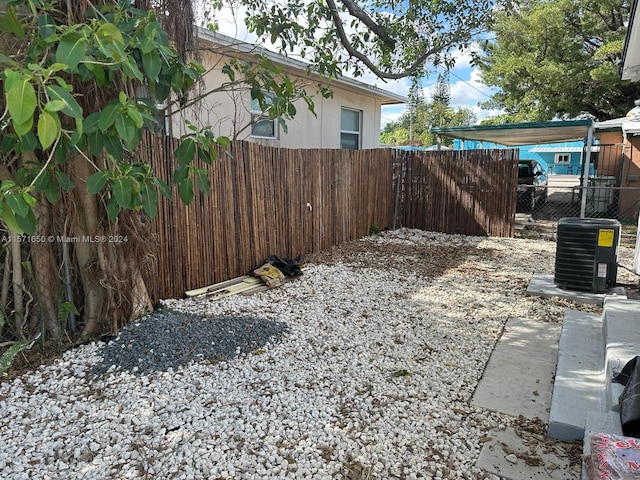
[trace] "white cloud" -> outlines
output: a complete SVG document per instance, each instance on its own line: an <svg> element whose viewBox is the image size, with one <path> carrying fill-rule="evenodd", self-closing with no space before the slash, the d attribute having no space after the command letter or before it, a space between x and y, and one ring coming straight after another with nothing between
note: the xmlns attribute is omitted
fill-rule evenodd
<svg viewBox="0 0 640 480"><path fill-rule="evenodd" d="M479 69L475 68L469 71L469 80L454 79L451 84L451 103L453 107L464 106L468 106L480 102L489 100L491 93L491 89L485 85L482 81Z"/></svg>
<svg viewBox="0 0 640 480"><path fill-rule="evenodd" d="M381 129L383 129L388 123L398 121L406 109L404 106L399 106L395 105L393 106L383 106L381 114Z"/></svg>
<svg viewBox="0 0 640 480"><path fill-rule="evenodd" d="M476 116L476 121L478 124L482 121L490 118L498 116L506 112L501 109L493 109L485 110L487 109L482 109L477 105L470 107Z"/></svg>
<svg viewBox="0 0 640 480"><path fill-rule="evenodd" d="M463 51L458 48L454 51L453 56L455 60L455 65L452 69L455 70L471 68L472 52L477 52L481 49L477 43L472 43L469 47Z"/></svg>

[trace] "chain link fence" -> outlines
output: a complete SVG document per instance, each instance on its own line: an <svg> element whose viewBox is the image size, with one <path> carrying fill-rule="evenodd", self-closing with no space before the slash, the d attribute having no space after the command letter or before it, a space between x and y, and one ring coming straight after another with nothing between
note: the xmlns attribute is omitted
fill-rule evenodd
<svg viewBox="0 0 640 480"><path fill-rule="evenodd" d="M590 179L588 187L581 186L581 177L566 175L550 175L548 185L544 187L539 186L519 185L516 213L516 230L532 233L544 233L553 237L556 233L558 220L565 217L602 218L615 219L621 222L624 231L634 235L637 229L640 206L640 187L623 187L615 186L615 177L598 177ZM584 208L584 215L581 214Z"/></svg>

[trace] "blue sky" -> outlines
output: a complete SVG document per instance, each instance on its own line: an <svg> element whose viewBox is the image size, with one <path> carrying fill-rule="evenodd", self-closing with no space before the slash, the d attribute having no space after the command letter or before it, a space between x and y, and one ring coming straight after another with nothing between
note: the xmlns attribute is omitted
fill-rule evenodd
<svg viewBox="0 0 640 480"><path fill-rule="evenodd" d="M479 107L478 103L487 101L494 90L483 84L479 70L471 65L471 55L467 52L455 52L456 64L449 74L451 89L451 108L467 107L473 110L476 115L478 124L481 120L501 114L500 110L484 110ZM386 90L407 96L411 85L409 79L385 83L371 75L359 79L372 84ZM430 75L422 79L424 98L430 100L439 73L445 73L444 68L430 71ZM382 126L391 121L397 120L406 108L403 104L383 107L382 117Z"/></svg>

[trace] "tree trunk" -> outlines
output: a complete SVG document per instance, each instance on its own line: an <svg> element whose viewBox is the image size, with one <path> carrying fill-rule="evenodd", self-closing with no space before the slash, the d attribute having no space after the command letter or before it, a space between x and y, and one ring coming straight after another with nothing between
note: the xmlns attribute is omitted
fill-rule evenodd
<svg viewBox="0 0 640 480"><path fill-rule="evenodd" d="M0 324L0 336L2 336L3 330L4 325L6 320L6 316L8 312L8 307L9 291L11 284L11 249L5 249L4 267L3 271L2 280L2 285L0 293L0 308L2 311L0 312L3 316L3 320Z"/></svg>
<svg viewBox="0 0 640 480"><path fill-rule="evenodd" d="M30 244L33 269L40 310L41 320L49 337L59 340L61 334L57 310L57 303L58 295L61 291L61 283L57 277L58 267L53 250L55 243L50 241L35 241ZM37 222L37 227L35 235L37 239L47 239L51 234L51 207L42 193L33 209Z"/></svg>
<svg viewBox="0 0 640 480"><path fill-rule="evenodd" d="M24 326L25 322L24 297L24 285L21 258L21 242L17 241L17 237L12 234L10 243L11 247L12 273L13 305L13 314L15 319L16 331L18 338L23 339L25 338Z"/></svg>
<svg viewBox="0 0 640 480"><path fill-rule="evenodd" d="M73 215L72 228L72 236L79 240L73 243L78 264L84 295L83 313L84 321L84 326L81 337L85 338L98 331L107 308L106 301L106 290L100 279L99 269L97 265L97 254L93 243L83 241L83 239L92 238L96 235L98 217L97 200L86 191L86 179L89 175L88 170L88 162L80 154L68 159L75 187L72 193L74 201L75 211L69 213Z"/></svg>
<svg viewBox="0 0 640 480"><path fill-rule="evenodd" d="M122 212L117 222L113 225L109 223L102 203L97 196L88 194L86 187L86 180L95 170L84 157L78 155L69 160L76 189L72 191L75 207L73 229L73 237L81 240L73 243L81 275L84 294L84 324L81 337L86 338L99 333L110 331L114 332L134 319L153 310L151 298L142 274L142 261L146 252L142 251L140 243L145 241L143 236L135 234L136 227L130 228L133 222L141 222L134 212ZM84 238L105 239L98 241L80 241Z"/></svg>

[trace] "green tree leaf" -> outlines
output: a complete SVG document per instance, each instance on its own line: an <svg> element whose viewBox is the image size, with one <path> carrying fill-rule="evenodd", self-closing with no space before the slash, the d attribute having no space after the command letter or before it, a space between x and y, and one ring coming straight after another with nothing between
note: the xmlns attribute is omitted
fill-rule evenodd
<svg viewBox="0 0 640 480"><path fill-rule="evenodd" d="M61 100L52 100L48 102L44 105L44 110L48 112L55 112L62 111L66 106L66 102L65 102Z"/></svg>
<svg viewBox="0 0 640 480"><path fill-rule="evenodd" d="M22 197L27 204L30 208L34 207L36 203L37 202L35 197L31 196L28 192L24 192L23 194L22 192Z"/></svg>
<svg viewBox="0 0 640 480"><path fill-rule="evenodd" d="M17 223L15 215L13 211L6 203L7 202L2 202L2 210L1 215L2 219L7 227L14 233L18 234L22 234L25 232Z"/></svg>
<svg viewBox="0 0 640 480"><path fill-rule="evenodd" d="M45 188L44 192L45 196L50 203L53 204L57 203L60 198L60 189L58 185L55 181L48 181Z"/></svg>
<svg viewBox="0 0 640 480"><path fill-rule="evenodd" d="M55 21L52 16L47 13L39 14L38 21L38 25L39 35L45 40L52 35L56 34L56 28Z"/></svg>
<svg viewBox="0 0 640 480"><path fill-rule="evenodd" d="M205 170L200 170L196 172L196 183L199 191L205 194L209 194L211 187L210 179L209 176L209 172Z"/></svg>
<svg viewBox="0 0 640 480"><path fill-rule="evenodd" d="M17 355L31 344L31 340L22 340L17 342L12 345L5 351L4 351L0 357L0 375L7 373L10 369Z"/></svg>
<svg viewBox="0 0 640 480"><path fill-rule="evenodd" d="M121 143L119 138L115 136L111 135L103 135L104 146L107 151L107 153L117 160L122 161L124 158L124 150Z"/></svg>
<svg viewBox="0 0 640 480"><path fill-rule="evenodd" d="M71 302L62 302L64 303L60 304L60 308L64 311L68 313L73 313L71 314L79 315L80 314L76 306Z"/></svg>
<svg viewBox="0 0 640 480"><path fill-rule="evenodd" d="M135 128L140 129L144 126L144 120L142 115L138 109L132 104L128 104L126 110L127 114L129 118L134 124Z"/></svg>
<svg viewBox="0 0 640 480"><path fill-rule="evenodd" d="M55 175L58 185L65 191L69 191L74 187L74 183L71 180L66 173L58 170L55 171Z"/></svg>
<svg viewBox="0 0 640 480"><path fill-rule="evenodd" d="M119 214L121 209L114 197L111 197L107 203L107 212L109 220L113 223L115 223Z"/></svg>
<svg viewBox="0 0 640 480"><path fill-rule="evenodd" d="M174 152L174 156L180 165L186 165L193 161L195 157L196 151L196 142L191 138L185 138Z"/></svg>
<svg viewBox="0 0 640 480"><path fill-rule="evenodd" d="M188 177L190 171L188 165L179 165L175 170L173 176L173 182L176 183L182 183L183 180Z"/></svg>
<svg viewBox="0 0 640 480"><path fill-rule="evenodd" d="M144 212L149 218L153 218L157 215L159 199L157 191L153 185L147 184L143 184L142 188L140 193L142 198L141 197L142 208Z"/></svg>
<svg viewBox="0 0 640 480"><path fill-rule="evenodd" d="M115 200L119 206L123 209L130 208L131 204L132 192L132 183L130 179L126 177L122 177L113 180L112 185L112 190Z"/></svg>
<svg viewBox="0 0 640 480"><path fill-rule="evenodd" d="M37 139L34 133L29 129L32 127L28 126L29 130L21 137L20 146L20 150L23 152L32 152L39 148L39 144ZM28 122L31 123L33 122Z"/></svg>
<svg viewBox="0 0 640 480"><path fill-rule="evenodd" d="M123 45L125 44L124 39L120 30L117 26L112 23L106 22L100 25L95 33L96 37L102 41L111 42L118 44Z"/></svg>
<svg viewBox="0 0 640 480"><path fill-rule="evenodd" d="M154 177L152 181L154 185L156 185L162 195L167 198L172 198L172 194L171 189L168 184L161 179L156 177Z"/></svg>
<svg viewBox="0 0 640 480"><path fill-rule="evenodd" d="M25 217L30 211L30 207L21 194L10 194L5 196L5 200L8 207L17 215L21 217Z"/></svg>
<svg viewBox="0 0 640 480"><path fill-rule="evenodd" d="M113 103L108 105L104 108L100 114L99 123L99 127L102 132L104 132L108 129L114 124L117 117L121 110L121 106L117 104Z"/></svg>
<svg viewBox="0 0 640 480"><path fill-rule="evenodd" d="M37 221L33 213L30 209L26 216L22 217L17 215L15 218L16 222L21 230L28 235L34 235L36 231L37 225Z"/></svg>
<svg viewBox="0 0 640 480"><path fill-rule="evenodd" d="M115 124L116 130L121 139L123 139L126 145L131 149L133 141L135 138L136 132L136 128L129 116L125 115L121 113L115 117Z"/></svg>
<svg viewBox="0 0 640 480"><path fill-rule="evenodd" d="M110 177L110 172L101 171L93 174L88 177L87 182L87 190L89 194L96 194L102 190L107 183Z"/></svg>
<svg viewBox="0 0 640 480"><path fill-rule="evenodd" d="M48 172L43 172L37 179L34 184L34 189L36 193L44 191L45 189L48 185L50 178L51 178Z"/></svg>
<svg viewBox="0 0 640 480"><path fill-rule="evenodd" d="M65 105L61 110L64 114L77 119L82 119L83 115L83 110L71 93L64 88L58 85L50 85L46 87L48 95L53 100L63 101Z"/></svg>
<svg viewBox="0 0 640 480"><path fill-rule="evenodd" d="M160 57L154 49L146 53L143 53L142 58L142 62L144 71L148 78L153 81L157 81L161 70L161 64Z"/></svg>
<svg viewBox="0 0 640 480"><path fill-rule="evenodd" d="M185 205L189 205L192 201L194 196L193 184L190 178L184 178L179 184L178 189L178 193L180 198Z"/></svg>
<svg viewBox="0 0 640 480"><path fill-rule="evenodd" d="M97 130L87 135L87 145L90 151L93 155L97 157L101 155L104 148L104 135L98 130Z"/></svg>
<svg viewBox="0 0 640 480"><path fill-rule="evenodd" d="M2 16L0 16L0 31L8 33L12 33L21 39L25 37L24 32L23 26L16 16L16 10L13 5L8 7L6 13Z"/></svg>
<svg viewBox="0 0 640 480"><path fill-rule="evenodd" d="M71 32L63 37L58 45L55 57L55 61L67 65L67 71L72 72L77 71L77 67L80 62L85 59L87 44L86 38L78 32Z"/></svg>
<svg viewBox="0 0 640 480"><path fill-rule="evenodd" d="M42 146L43 150L45 150L49 148L59 136L61 131L60 126L60 122L56 113L50 113L44 110L40 115L38 121L37 130L38 138Z"/></svg>
<svg viewBox="0 0 640 480"><path fill-rule="evenodd" d="M33 116L35 112L37 101L35 90L29 77L19 74L7 75L8 68L5 72L7 79L11 78L11 80L5 84L5 88L9 85L9 89L6 92L8 110L14 123L20 125L26 125L29 120L33 121Z"/></svg>
<svg viewBox="0 0 640 480"><path fill-rule="evenodd" d="M20 124L15 122L13 123L13 127L15 132L19 137L23 137L30 133L32 129L33 125L33 117L29 117L24 123Z"/></svg>

